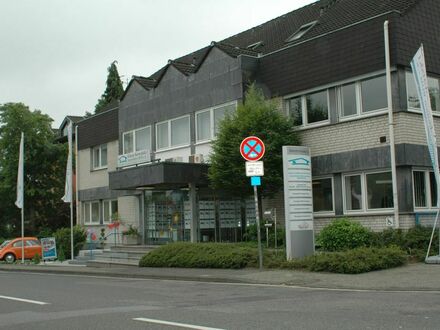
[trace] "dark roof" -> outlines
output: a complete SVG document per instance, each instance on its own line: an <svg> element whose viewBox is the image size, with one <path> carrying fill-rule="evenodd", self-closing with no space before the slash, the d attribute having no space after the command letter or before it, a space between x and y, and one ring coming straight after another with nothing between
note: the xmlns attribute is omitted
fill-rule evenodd
<svg viewBox="0 0 440 330"><path fill-rule="evenodd" d="M84 116L73 116L67 115L69 116L65 116L74 123L76 123L82 120L83 118L84 120Z"/></svg>
<svg viewBox="0 0 440 330"><path fill-rule="evenodd" d="M264 55L325 34L380 15L392 11L403 14L417 2L422 0L320 0L273 19L267 22L227 38L219 42L213 42L208 46L173 60L149 77L132 77L147 89L154 88L160 81L170 64L186 75L196 72L212 48L216 47L232 57L243 55L253 56ZM286 42L300 27L313 21L317 23L301 37L291 42ZM251 44L261 43L256 49L248 48Z"/></svg>

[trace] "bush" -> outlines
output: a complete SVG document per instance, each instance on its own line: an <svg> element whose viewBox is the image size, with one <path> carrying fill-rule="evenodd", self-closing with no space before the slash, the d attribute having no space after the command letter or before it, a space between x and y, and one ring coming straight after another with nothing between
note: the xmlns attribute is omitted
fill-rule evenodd
<svg viewBox="0 0 440 330"><path fill-rule="evenodd" d="M334 221L323 229L320 233L317 239L318 244L326 251L342 251L370 245L371 237L371 232L360 224L345 218L341 218Z"/></svg>
<svg viewBox="0 0 440 330"><path fill-rule="evenodd" d="M37 265L40 264L41 260L41 256L37 253L32 260L33 263Z"/></svg>
<svg viewBox="0 0 440 330"><path fill-rule="evenodd" d="M39 232L36 237L41 240L42 238L46 238L53 237L53 231L49 228L42 228Z"/></svg>
<svg viewBox="0 0 440 330"><path fill-rule="evenodd" d="M139 265L141 267L171 267L194 268L228 268L237 269L245 267L250 264L254 264L258 259L257 249L245 245L235 244L209 243L187 243L179 242L161 246L141 258Z"/></svg>
<svg viewBox="0 0 440 330"><path fill-rule="evenodd" d="M54 234L56 240L58 255L59 255L58 259L60 259L61 252L70 259L71 253L71 232L70 228L62 228L57 230ZM73 230L74 242L74 256L78 255L79 251L83 246L86 240L86 233L83 228L79 226L75 226Z"/></svg>
<svg viewBox="0 0 440 330"><path fill-rule="evenodd" d="M288 261L283 264L283 268L296 269L305 269L310 271L339 273L350 274L354 274L363 273L371 271L396 267L404 265L407 261L406 253L398 247L376 248L370 248L363 247L341 252L327 252L297 260Z"/></svg>
<svg viewBox="0 0 440 330"><path fill-rule="evenodd" d="M405 251L416 260L423 261L425 258L432 232L432 227L427 227L418 226L411 228L406 232L399 229L388 229L382 232L376 233L372 233L372 246L381 247L386 247L394 245L399 247ZM433 242L431 249L431 254L437 254L439 245L438 244L438 230L436 230L434 235Z"/></svg>

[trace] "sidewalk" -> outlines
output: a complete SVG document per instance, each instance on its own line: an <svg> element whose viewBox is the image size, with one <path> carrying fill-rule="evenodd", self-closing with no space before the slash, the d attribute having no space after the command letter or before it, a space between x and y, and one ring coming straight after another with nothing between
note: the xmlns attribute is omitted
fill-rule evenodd
<svg viewBox="0 0 440 330"><path fill-rule="evenodd" d="M403 267L354 275L309 272L285 270L268 270L260 271L256 269L231 270L227 269L195 269L173 268L144 268L119 266L106 268L97 268L74 265L52 263L44 265L14 265L0 264L0 271L47 273L79 275L105 276L123 278L136 278L192 281L215 282L260 284L283 285L316 288L367 290L402 291L440 291L440 265L429 265L421 263L411 264Z"/></svg>

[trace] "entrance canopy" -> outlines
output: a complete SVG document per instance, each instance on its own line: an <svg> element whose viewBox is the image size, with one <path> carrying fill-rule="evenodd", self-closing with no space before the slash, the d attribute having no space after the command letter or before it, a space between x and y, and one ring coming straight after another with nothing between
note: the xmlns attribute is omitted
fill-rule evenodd
<svg viewBox="0 0 440 330"><path fill-rule="evenodd" d="M187 187L189 183L199 186L208 186L208 164L206 164L162 162L158 163L117 170L109 173L109 188L112 190L128 190L143 187L147 187L164 188L171 187L175 188L180 187Z"/></svg>

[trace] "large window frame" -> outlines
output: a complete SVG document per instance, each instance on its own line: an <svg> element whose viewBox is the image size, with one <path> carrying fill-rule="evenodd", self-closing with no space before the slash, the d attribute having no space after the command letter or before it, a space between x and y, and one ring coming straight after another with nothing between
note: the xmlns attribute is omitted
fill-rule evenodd
<svg viewBox="0 0 440 330"><path fill-rule="evenodd" d="M439 79L428 75L428 88L437 88L437 97L431 93L430 89L429 92L431 100L431 104L432 110L434 115L440 116L440 84ZM410 106L409 95L408 93L410 85L411 79L415 89L415 80L413 72L409 71L405 71L406 93L406 99L407 107L408 111L412 111L420 113L422 108L418 107ZM433 104L432 99L435 98L437 103ZM435 82L437 86L432 86ZM418 100L418 94L417 97Z"/></svg>
<svg viewBox="0 0 440 330"><path fill-rule="evenodd" d="M330 122L330 103L329 88L323 88L307 92L306 94L294 95L286 100L287 102L287 111L289 117L293 115L291 112L292 111L291 106L291 101L299 98L301 102L301 107L300 111L301 117L301 124L297 125L298 127L303 128L314 127L329 124ZM327 119L325 119L313 122L309 122L309 116L307 102L307 98L313 95L315 95L322 92L326 92L327 110Z"/></svg>
<svg viewBox="0 0 440 330"><path fill-rule="evenodd" d="M343 210L344 214L358 214L371 213L386 214L391 212L394 210L394 206L389 207L379 208L369 208L369 200L367 180L367 176L377 174L382 174L387 173L391 176L391 170L380 170L378 171L360 172L348 173L342 175L342 182L343 204ZM347 209L347 189L346 182L347 178L359 176L361 185L361 198L359 201L363 205L358 209Z"/></svg>
<svg viewBox="0 0 440 330"><path fill-rule="evenodd" d="M108 147L107 142L103 144L99 145L92 148L91 155L91 161L92 169L95 170L99 170L108 168ZM105 150L105 156L104 158L104 154L103 150ZM95 157L97 152L97 158ZM105 161L104 163L104 159L105 157Z"/></svg>
<svg viewBox="0 0 440 330"><path fill-rule="evenodd" d="M83 202L82 207L83 205L83 209L82 212L84 225L99 225L101 221L101 208L100 201L90 201L88 202ZM98 213L98 217L97 222L93 217L93 210L94 206L97 207Z"/></svg>
<svg viewBox="0 0 440 330"><path fill-rule="evenodd" d="M217 135L216 129L215 112L227 107L231 106L235 106L234 110L231 112L235 112L237 108L237 101L233 101L219 105L206 109L200 110L195 113L195 120L196 140L196 144L201 144L209 142L215 139ZM198 118L202 115L208 113L209 113L209 136L206 138L199 138Z"/></svg>
<svg viewBox="0 0 440 330"><path fill-rule="evenodd" d="M431 210L437 208L436 203L433 199L435 196L432 191L432 179L434 183L433 189L436 190L434 174L433 170L414 168L412 171L412 180L413 198L413 202L414 210ZM416 172L423 173L423 180L425 192L425 206L416 206L416 191L415 178L414 173Z"/></svg>
<svg viewBox="0 0 440 330"><path fill-rule="evenodd" d="M191 142L191 137L190 130L191 122L190 115L186 115L164 121L159 122L155 124L156 140L156 151L163 151L180 148L190 146ZM172 144L172 133L171 126L172 128L172 123L187 118L188 122L187 127L187 141L184 142L179 144ZM160 126L161 125L166 125L167 129L167 144L168 145L159 147L158 134L158 126Z"/></svg>
<svg viewBox="0 0 440 330"><path fill-rule="evenodd" d="M352 81L346 82L338 86L336 91L337 99L337 104L339 119L341 122L361 117L375 116L379 114L386 113L388 109L386 104L385 107L379 108L373 110L365 111L363 107L364 107L364 103L362 89L362 83L371 80L383 77L384 79L386 75L380 74ZM344 115L344 98L343 89L345 86L354 85L355 89L355 98L356 106L355 104L356 111L354 114Z"/></svg>
<svg viewBox="0 0 440 330"><path fill-rule="evenodd" d="M123 154L126 154L140 151L149 150L151 151L152 147L151 125L150 125L128 131L123 133L123 139L122 144ZM136 144L137 138L137 133L148 128L149 142L149 144L146 149L141 149L137 150L137 142ZM131 142L131 147L132 151L129 153L127 149L126 151L126 136L129 136L127 135L132 135Z"/></svg>
<svg viewBox="0 0 440 330"><path fill-rule="evenodd" d="M103 224L107 224L112 222L112 217L117 211L118 213L118 203L117 199L110 199L106 200L103 200L102 203L102 214ZM108 212L108 218L106 218L106 208Z"/></svg>
<svg viewBox="0 0 440 330"><path fill-rule="evenodd" d="M313 193L313 186L314 182L331 179L331 189L332 199L331 197L332 208L331 210L313 211L314 215L318 216L321 215L334 215L335 213L335 200L334 181L334 177L332 176L321 176L317 177L313 177L312 180L312 190L313 206L315 209L315 197Z"/></svg>

